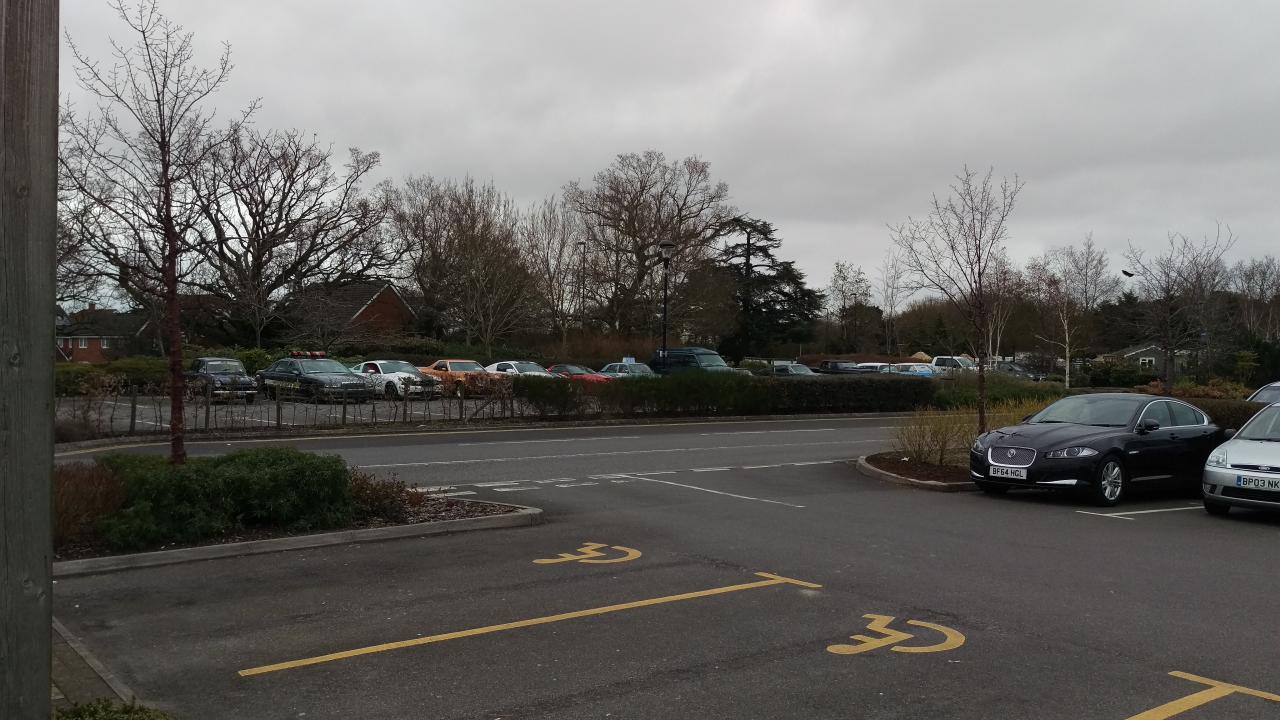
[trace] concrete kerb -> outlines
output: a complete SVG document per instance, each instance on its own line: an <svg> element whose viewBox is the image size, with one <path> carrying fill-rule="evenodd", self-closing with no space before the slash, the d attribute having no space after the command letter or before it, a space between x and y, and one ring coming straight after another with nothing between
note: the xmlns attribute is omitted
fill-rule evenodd
<svg viewBox="0 0 1280 720"><path fill-rule="evenodd" d="M942 492L952 492L977 490L977 486L971 482L950 483L930 480L921 480L900 475L877 468L867 462L867 456L859 456L856 461L856 466L859 471L868 476L900 484L908 485L927 490Z"/></svg>
<svg viewBox="0 0 1280 720"><path fill-rule="evenodd" d="M532 526L542 523L543 510L533 507L471 500L462 501L518 508L514 512L471 518L342 531L133 554L65 561L53 563L53 578L64 578L215 559L321 547L352 543L385 541L405 538L430 536L480 530Z"/></svg>

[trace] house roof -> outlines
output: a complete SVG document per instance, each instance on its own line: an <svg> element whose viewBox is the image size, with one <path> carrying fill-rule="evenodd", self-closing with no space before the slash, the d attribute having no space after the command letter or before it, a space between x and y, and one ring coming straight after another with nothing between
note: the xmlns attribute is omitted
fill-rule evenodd
<svg viewBox="0 0 1280 720"><path fill-rule="evenodd" d="M397 287L389 281L362 281L333 285L311 285L293 293L287 302L292 303L321 302L327 308L352 320L366 307L375 300L380 293L389 288L412 314L416 313Z"/></svg>
<svg viewBox="0 0 1280 720"><path fill-rule="evenodd" d="M122 312L107 308L95 308L82 310L71 314L69 324L58 328L58 335L74 337L124 337L133 336L140 332L147 323L148 317L145 311L137 310Z"/></svg>

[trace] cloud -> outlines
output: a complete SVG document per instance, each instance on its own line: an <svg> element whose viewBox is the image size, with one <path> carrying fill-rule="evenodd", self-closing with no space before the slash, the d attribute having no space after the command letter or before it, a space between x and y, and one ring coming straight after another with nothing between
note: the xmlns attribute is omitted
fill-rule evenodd
<svg viewBox="0 0 1280 720"><path fill-rule="evenodd" d="M1271 37L1280 15L1277 3L1078 2L1074 3L970 2L635 1L446 2L299 0L165 1L162 9L195 33L203 57L212 62L222 41L231 43L237 72L216 103L226 117L254 98L262 97L261 126L305 128L337 145L382 151L386 177L418 173L491 179L525 204L555 192L569 179L587 179L619 153L655 148L672 157L700 154L729 185L737 207L777 224L789 253L819 283L837 258L875 266L888 244L886 225L923 212L964 164L1021 177L1027 184L1011 226L1011 252L1023 260L1051 246L1076 243L1090 230L1104 247L1159 246L1170 229L1201 236L1224 220L1240 235L1236 258L1270 251L1280 233L1276 199L1280 178L1280 47ZM124 33L102 0L77 0L63 8L64 27L92 57L107 58L106 36ZM63 55L63 94L81 105L89 102L75 87L68 54Z"/></svg>

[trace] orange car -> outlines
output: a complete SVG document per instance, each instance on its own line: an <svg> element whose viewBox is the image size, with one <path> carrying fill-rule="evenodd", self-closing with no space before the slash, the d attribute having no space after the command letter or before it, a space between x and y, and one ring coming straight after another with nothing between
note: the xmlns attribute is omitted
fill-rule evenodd
<svg viewBox="0 0 1280 720"><path fill-rule="evenodd" d="M461 397L469 391L475 392L478 379L487 379L488 374L482 365L473 360L461 359L440 359L430 366L418 368L422 373L439 378L444 383L444 392Z"/></svg>

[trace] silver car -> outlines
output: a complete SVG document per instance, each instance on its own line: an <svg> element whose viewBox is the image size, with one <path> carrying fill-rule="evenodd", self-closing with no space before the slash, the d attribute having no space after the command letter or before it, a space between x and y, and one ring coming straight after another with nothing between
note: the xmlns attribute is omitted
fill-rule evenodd
<svg viewBox="0 0 1280 720"><path fill-rule="evenodd" d="M1214 515L1226 515L1232 506L1261 509L1280 510L1280 402L1263 408L1233 436L1210 454L1203 473L1203 500L1206 511Z"/></svg>

